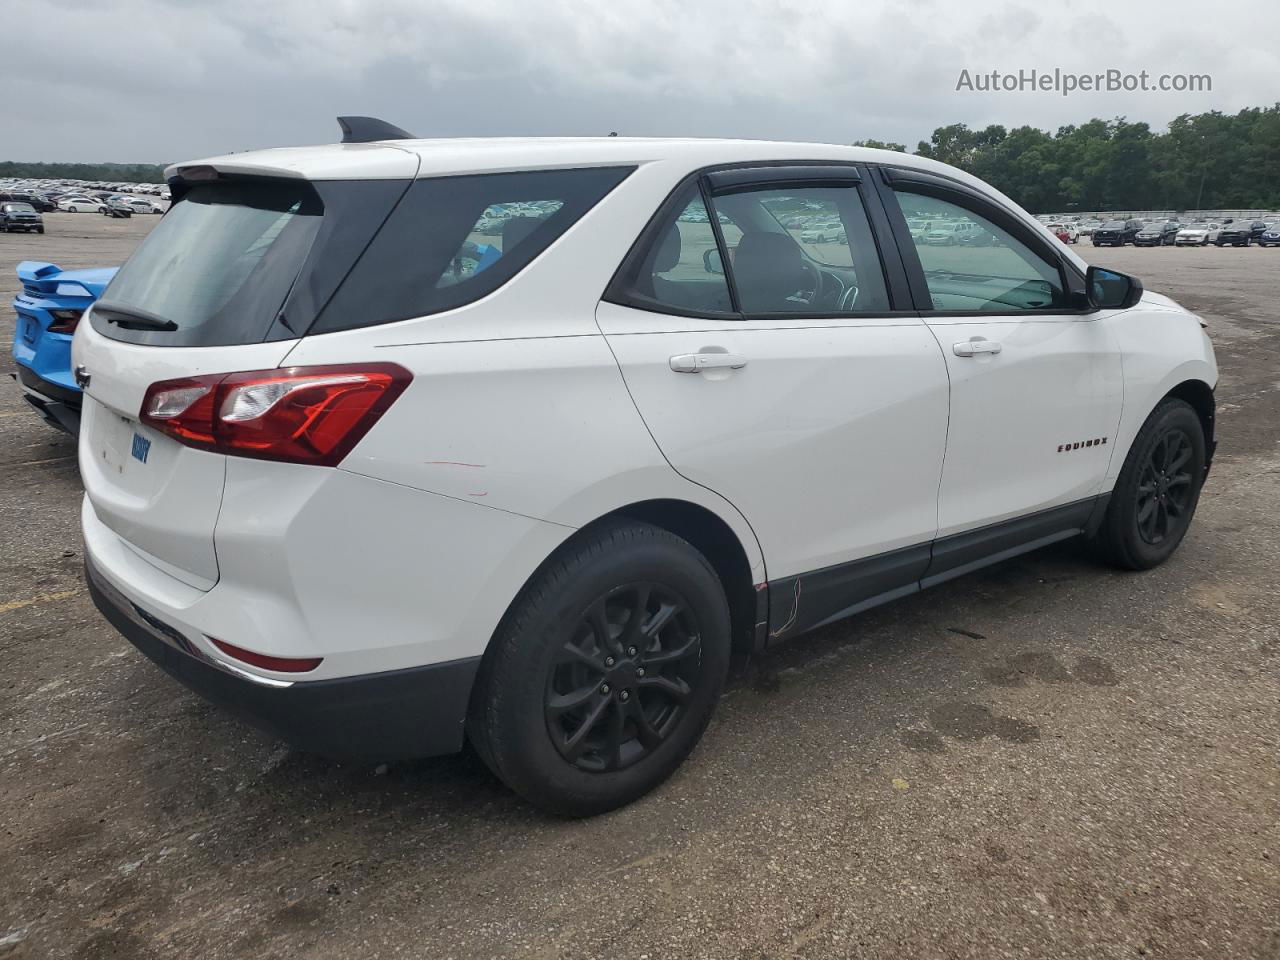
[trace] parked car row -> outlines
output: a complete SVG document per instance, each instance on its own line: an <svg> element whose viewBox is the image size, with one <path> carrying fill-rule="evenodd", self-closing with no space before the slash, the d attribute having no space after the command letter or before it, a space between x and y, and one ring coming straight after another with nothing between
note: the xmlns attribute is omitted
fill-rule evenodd
<svg viewBox="0 0 1280 960"><path fill-rule="evenodd" d="M166 204L158 200L116 192L98 191L65 191L37 192L36 191L10 190L0 190L0 203L25 203L38 213L47 213L56 211L101 213L110 216L129 216L135 213L144 214L163 214L167 208Z"/></svg>
<svg viewBox="0 0 1280 960"><path fill-rule="evenodd" d="M1147 222L1137 219L1111 221L1092 227L1090 233L1094 246L1123 246L1130 243L1136 246L1160 246L1165 245L1188 246L1248 246L1255 242L1265 246L1277 246L1276 232L1280 227L1280 220L1270 221L1259 219L1226 220L1222 223L1202 221L1185 224L1172 220Z"/></svg>
<svg viewBox="0 0 1280 960"><path fill-rule="evenodd" d="M76 213L98 213L110 218L128 218L135 214L163 214L166 208L160 203L143 198L114 195L103 197L83 195L70 195L59 197L55 202L48 198L22 194L4 193L0 195L0 232L31 232L43 234L45 230L43 213L53 211Z"/></svg>
<svg viewBox="0 0 1280 960"><path fill-rule="evenodd" d="M149 196L165 200L170 200L170 190L167 184L99 181L89 181L65 178L2 178L0 182L0 192L13 192L43 195L98 192L107 193L122 193Z"/></svg>

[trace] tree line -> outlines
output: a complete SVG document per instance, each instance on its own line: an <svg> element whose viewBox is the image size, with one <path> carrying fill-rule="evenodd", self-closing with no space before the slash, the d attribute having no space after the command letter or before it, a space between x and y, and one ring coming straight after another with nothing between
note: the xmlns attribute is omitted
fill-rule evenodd
<svg viewBox="0 0 1280 960"><path fill-rule="evenodd" d="M1231 116L1218 111L1177 116L1164 132L1153 132L1148 123L1095 119L1083 124L1062 126L1053 134L1028 125L1009 130L998 123L977 131L962 123L936 128L929 141L921 141L914 153L954 165L986 181L1032 212L1167 209L1171 210L1255 208L1280 209L1280 105L1245 109ZM854 144L906 152L903 144L869 140Z"/></svg>
<svg viewBox="0 0 1280 960"><path fill-rule="evenodd" d="M103 163L99 164L0 161L0 178L45 179L60 179L138 183L164 183L164 165Z"/></svg>
<svg viewBox="0 0 1280 960"><path fill-rule="evenodd" d="M1083 124L1062 126L1054 134L1028 125L1009 129L996 123L977 131L962 123L936 128L928 141L920 141L914 153L957 166L987 181L1031 211L1050 212L1102 210L1280 208L1280 105L1245 109L1231 116L1218 111L1177 116L1164 132L1154 132L1147 123L1094 119ZM163 165L138 164L21 163L0 161L0 177L71 179L149 183L163 183ZM903 144L864 139L854 144L907 152Z"/></svg>

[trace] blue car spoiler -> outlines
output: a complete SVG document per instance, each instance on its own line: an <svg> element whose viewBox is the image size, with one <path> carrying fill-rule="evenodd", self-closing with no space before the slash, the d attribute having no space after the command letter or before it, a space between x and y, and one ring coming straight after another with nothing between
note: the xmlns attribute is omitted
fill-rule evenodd
<svg viewBox="0 0 1280 960"><path fill-rule="evenodd" d="M52 279L63 272L57 264L34 261L21 261L16 268L17 276L25 285L29 284L37 287L46 292L54 292L55 286L51 284Z"/></svg>
<svg viewBox="0 0 1280 960"><path fill-rule="evenodd" d="M115 268L73 271L63 271L57 264L35 261L21 261L15 269L25 293L47 296L97 297L115 272Z"/></svg>

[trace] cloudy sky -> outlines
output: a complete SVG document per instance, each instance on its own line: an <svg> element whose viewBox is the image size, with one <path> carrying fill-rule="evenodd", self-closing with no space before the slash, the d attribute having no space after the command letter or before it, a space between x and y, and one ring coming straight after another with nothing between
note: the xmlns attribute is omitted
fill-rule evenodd
<svg viewBox="0 0 1280 960"><path fill-rule="evenodd" d="M646 3L551 0L5 0L0 6L0 36L18 40L0 59L0 159L163 162L270 145L329 142L337 138L336 114L379 115L421 136L602 134L724 136L840 142L874 138L914 144L938 126L951 123L1057 126L1094 117L1123 116L1160 125L1179 113L1270 104L1280 100L1280 5L1271 0L995 0L809 0L650 0ZM1206 93L957 93L959 74L1034 68L1084 73L1108 70L1211 74L1213 90Z"/></svg>

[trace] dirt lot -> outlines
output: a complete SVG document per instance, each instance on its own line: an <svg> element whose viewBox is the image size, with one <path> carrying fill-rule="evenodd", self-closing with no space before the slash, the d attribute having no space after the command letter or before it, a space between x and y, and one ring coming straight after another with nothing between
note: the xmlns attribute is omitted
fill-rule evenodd
<svg viewBox="0 0 1280 960"><path fill-rule="evenodd" d="M81 585L75 448L27 412L7 379L0 394L0 958L491 957L807 957L1280 958L1280 592L1280 251L1253 249L1080 250L1101 262L1135 272L1208 318L1222 362L1220 452L1189 541L1167 566L1143 576L1101 570L1071 545L1005 564L819 632L740 670L701 747L665 789L626 810L585 823L550 821L516 801L469 756L390 766L346 766L294 753L213 711L149 664L96 615ZM119 262L157 218L110 221L86 215L50 215L45 237L0 236L0 336L11 341L15 261L31 257L79 267Z"/></svg>

